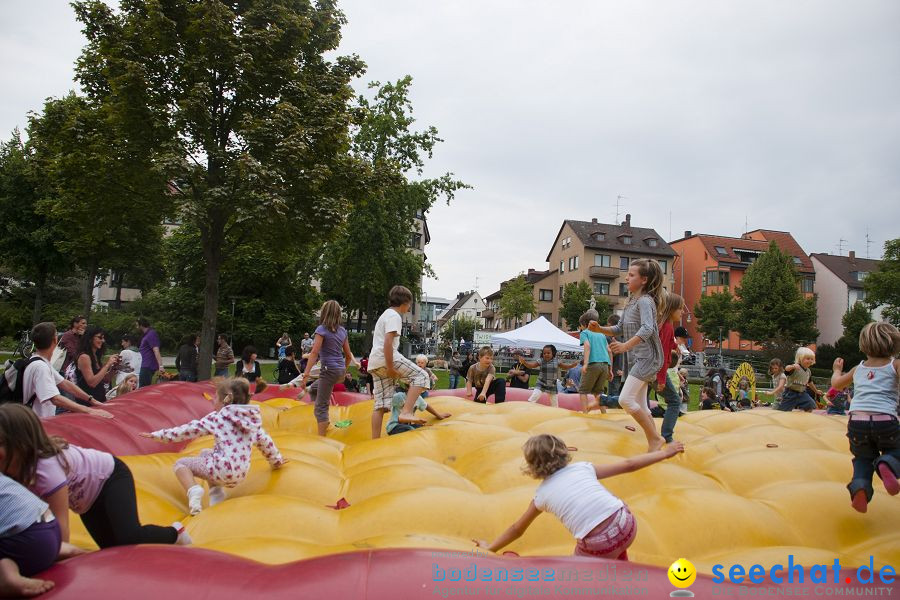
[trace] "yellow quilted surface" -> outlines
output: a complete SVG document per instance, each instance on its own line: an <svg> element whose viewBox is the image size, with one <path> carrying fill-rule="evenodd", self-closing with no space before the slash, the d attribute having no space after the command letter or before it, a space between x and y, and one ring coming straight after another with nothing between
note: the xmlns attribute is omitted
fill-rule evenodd
<svg viewBox="0 0 900 600"><path fill-rule="evenodd" d="M519 402L484 406L449 396L428 399L436 409L454 414L441 423L428 414L429 425L417 431L370 440L371 402L331 408L331 423L350 418L352 426L332 429L326 439L316 436L312 407L282 398L263 404L264 423L290 464L274 472L255 449L250 476L240 485L228 491L228 500L193 517L187 516L186 497L171 470L176 459L212 446L212 438L197 440L179 454L165 453L123 458L135 475L141 519L146 523L184 522L196 545L274 564L327 554L372 547L472 549L471 537L491 539L519 517L531 499L538 482L522 474L521 444L533 433L554 433L576 448L575 459L604 463L645 452L647 442L624 411L585 416L565 410ZM876 494L866 515L852 511L845 486L852 472L844 417L756 410L735 414L716 411L693 412L679 420L675 436L687 444L686 454L637 472L605 480L603 484L628 504L638 521L638 537L629 552L631 560L667 567L677 557L688 557L701 572L709 573L714 563L773 564L792 553L801 564L840 558L842 564L867 564L871 554L877 564L900 564L900 497L888 497L876 477ZM574 541L555 516L541 515L524 536L507 548L522 555L571 555ZM72 515L73 543L94 547L79 519ZM351 506L340 511L328 507L344 497Z"/></svg>

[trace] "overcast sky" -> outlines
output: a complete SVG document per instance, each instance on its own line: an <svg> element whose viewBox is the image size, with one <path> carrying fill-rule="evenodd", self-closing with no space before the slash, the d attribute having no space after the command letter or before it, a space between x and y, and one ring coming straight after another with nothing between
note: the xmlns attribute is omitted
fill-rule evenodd
<svg viewBox="0 0 900 600"><path fill-rule="evenodd" d="M450 170L475 188L461 193L450 206L436 205L428 219L432 240L425 251L439 279L425 281L424 292L450 298L477 285L483 296L495 291L501 281L529 268L546 269L546 257L563 219L615 221L617 196L624 196L618 219L631 212L633 225L655 228L666 240L678 239L687 230L739 237L745 226L792 231L806 252L837 252L839 243L865 257L867 227L872 258L880 257L884 240L900 236L900 3L894 0L592 1L535 2L520 0L475 1L347 0L341 3L348 19L341 52L359 54L370 67L358 86L413 75L412 99L419 126L435 125L444 139L425 173L434 176ZM0 32L1 80L0 131L4 138L49 96L58 96L72 88L73 64L83 43L72 9L60 0L4 0Z"/></svg>

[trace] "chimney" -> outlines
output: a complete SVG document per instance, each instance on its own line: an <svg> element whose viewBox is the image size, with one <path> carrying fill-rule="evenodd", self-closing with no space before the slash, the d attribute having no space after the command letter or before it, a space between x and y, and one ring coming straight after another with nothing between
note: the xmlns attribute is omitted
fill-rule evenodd
<svg viewBox="0 0 900 600"><path fill-rule="evenodd" d="M630 228L630 220L631 216L630 214L626 214L624 223L623 221L621 225L627 228Z"/></svg>
<svg viewBox="0 0 900 600"><path fill-rule="evenodd" d="M528 275L532 275L535 271L535 269L531 268L529 268L528 271Z"/></svg>
<svg viewBox="0 0 900 600"><path fill-rule="evenodd" d="M851 261L855 260L855 251L851 250L849 252L849 258Z"/></svg>
<svg viewBox="0 0 900 600"><path fill-rule="evenodd" d="M684 238L688 238L692 236L692 231L690 230L685 230L684 234Z"/></svg>
<svg viewBox="0 0 900 600"><path fill-rule="evenodd" d="M597 218L592 218L591 221L592 224L598 224L598 222Z"/></svg>

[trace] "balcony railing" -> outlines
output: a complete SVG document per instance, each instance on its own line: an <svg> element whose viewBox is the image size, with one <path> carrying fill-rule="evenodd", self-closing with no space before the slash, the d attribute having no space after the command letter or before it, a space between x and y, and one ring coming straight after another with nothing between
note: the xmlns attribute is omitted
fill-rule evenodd
<svg viewBox="0 0 900 600"><path fill-rule="evenodd" d="M620 269L611 267L591 266L589 268L589 275L591 278L610 279L615 279L619 277L621 273Z"/></svg>

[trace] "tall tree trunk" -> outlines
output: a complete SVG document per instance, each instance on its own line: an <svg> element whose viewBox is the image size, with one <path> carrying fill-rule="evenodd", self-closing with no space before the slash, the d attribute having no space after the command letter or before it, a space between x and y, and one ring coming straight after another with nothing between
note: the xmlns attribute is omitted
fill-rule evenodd
<svg viewBox="0 0 900 600"><path fill-rule="evenodd" d="M116 288L116 294L115 298L114 305L117 310L121 308L121 294L122 290L123 278L122 274L120 273L116 283L117 283Z"/></svg>
<svg viewBox="0 0 900 600"><path fill-rule="evenodd" d="M374 298L371 292L368 292L366 299L366 319L365 340L364 344L366 348L371 348L373 340L373 336L375 320L372 314L374 311Z"/></svg>
<svg viewBox="0 0 900 600"><path fill-rule="evenodd" d="M217 317L219 300L219 279L222 260L222 240L224 233L224 227L216 227L212 223L206 234L201 231L201 240L205 262L205 273L204 306L201 329L201 339L198 362L198 380L205 380L211 377L211 365L215 349Z"/></svg>
<svg viewBox="0 0 900 600"><path fill-rule="evenodd" d="M42 311L47 277L46 273L41 272L36 279L35 286L35 296L33 309L32 322L33 326L41 321L42 317Z"/></svg>
<svg viewBox="0 0 900 600"><path fill-rule="evenodd" d="M93 292L98 271L98 265L96 259L88 265L88 267L83 289L83 298L82 315L89 319L90 312L93 302Z"/></svg>

